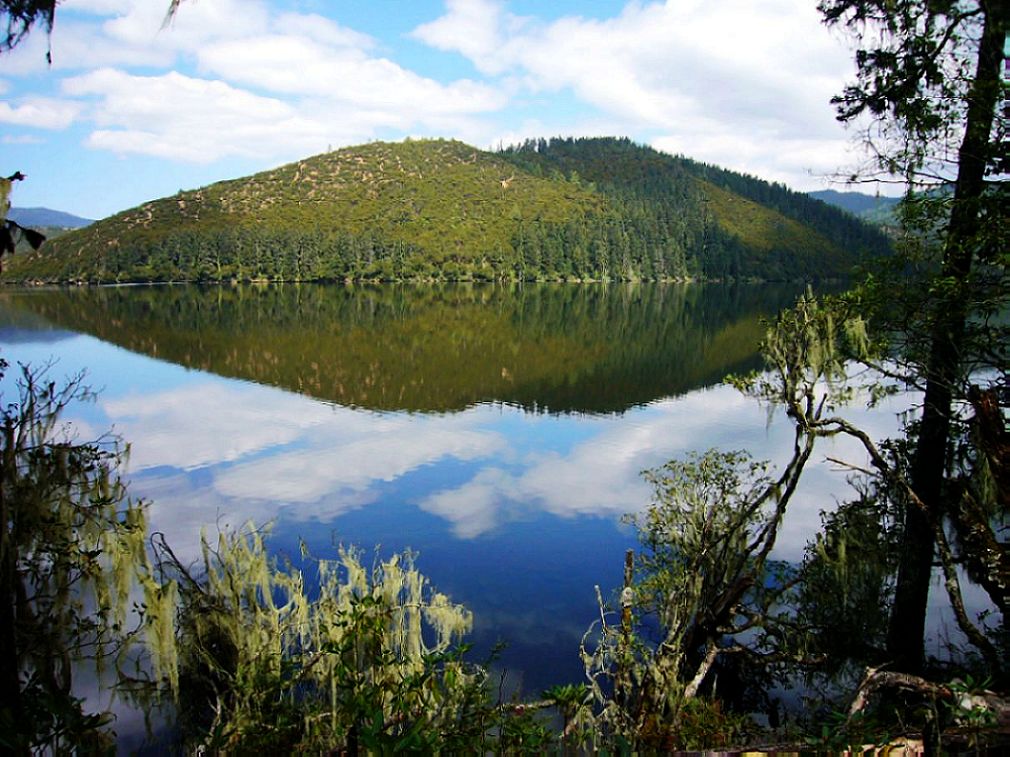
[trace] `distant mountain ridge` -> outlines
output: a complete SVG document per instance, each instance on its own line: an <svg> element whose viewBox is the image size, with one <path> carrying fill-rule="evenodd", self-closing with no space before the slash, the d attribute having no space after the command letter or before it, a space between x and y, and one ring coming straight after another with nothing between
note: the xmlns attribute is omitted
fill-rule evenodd
<svg viewBox="0 0 1010 757"><path fill-rule="evenodd" d="M895 222L895 209L902 199L898 197L875 196L857 192L841 192L829 189L809 193L810 196L847 211L869 222L888 225Z"/></svg>
<svg viewBox="0 0 1010 757"><path fill-rule="evenodd" d="M35 207L27 208L11 207L8 212L8 217L20 225L28 227L52 227L72 229L82 228L95 222L91 219L87 219L68 213L43 207Z"/></svg>
<svg viewBox="0 0 1010 757"><path fill-rule="evenodd" d="M799 192L615 138L567 139L534 140L496 152L486 152L454 140L409 140L399 143L373 143L322 154L268 171L149 202L48 242L38 253L14 256L4 267L5 280L64 282L283 280L541 280L798 279L842 276L863 257L887 252L887 238L850 216Z"/></svg>

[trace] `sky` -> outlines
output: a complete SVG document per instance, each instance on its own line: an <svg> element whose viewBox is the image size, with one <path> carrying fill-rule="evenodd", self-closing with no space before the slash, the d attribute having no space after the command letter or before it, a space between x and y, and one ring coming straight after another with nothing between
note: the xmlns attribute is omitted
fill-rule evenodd
<svg viewBox="0 0 1010 757"><path fill-rule="evenodd" d="M537 136L626 136L642 144L783 183L797 190L846 189L836 180L860 162L853 133L836 122L830 100L854 74L850 41L821 24L814 0L549 0L185 0L174 19L165 25L168 0L66 0L59 5L51 39L38 29L12 52L0 55L0 176L21 170L28 178L14 187L15 207L44 206L96 219L175 192L254 173L333 149L378 140L433 137L455 138L487 150Z"/></svg>

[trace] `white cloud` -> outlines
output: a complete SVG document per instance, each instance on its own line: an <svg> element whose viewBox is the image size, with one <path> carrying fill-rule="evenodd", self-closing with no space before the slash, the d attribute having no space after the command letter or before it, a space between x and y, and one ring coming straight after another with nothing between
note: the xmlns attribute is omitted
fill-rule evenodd
<svg viewBox="0 0 1010 757"><path fill-rule="evenodd" d="M381 414L327 405L298 395L239 382L210 381L143 396L135 395L99 402L116 432L133 441L130 463L135 494L155 500L158 528L172 528L169 522L206 523L226 514L236 526L249 519L262 523L279 515L288 520L325 522L346 511L378 501L384 483L395 482L427 465L465 463L476 472L461 484L418 494L414 505L445 520L458 538L471 539L531 513L544 512L563 517L615 517L647 507L652 492L640 473L697 448L698 440L717 448L759 450L781 466L791 449L792 426L779 415L768 425L764 408L730 387L720 386L661 401L619 417L578 418L547 416L529 420L542 428L545 439L565 438L565 424L576 423L580 435L570 448L538 449L497 429L497 411L484 405L450 415ZM777 547L777 556L797 560L820 521L819 511L833 509L835 498L848 495L845 473L820 462L828 455L865 465L865 455L856 442L842 439L821 441L787 514ZM906 396L872 412L850 409L846 414L874 438L883 438L896 428L895 414L909 401ZM530 439L541 437L539 428L529 428ZM201 472L192 477L173 469ZM77 431L87 437L86 425Z"/></svg>
<svg viewBox="0 0 1010 757"><path fill-rule="evenodd" d="M516 18L504 12L501 3L494 0L446 0L447 13L438 19L420 26L412 32L411 36L438 49L463 53L482 72L495 74L503 72L505 66L500 52L505 43L502 26L508 23L514 30L519 27Z"/></svg>
<svg viewBox="0 0 1010 757"><path fill-rule="evenodd" d="M487 112L501 108L504 99L492 88L464 79L447 85L417 75L386 59L371 57L358 47L328 45L307 36L271 34L210 44L198 54L201 68L228 81L290 95L308 95L323 99L350 112L371 111L375 119L390 122L422 122L442 114Z"/></svg>
<svg viewBox="0 0 1010 757"><path fill-rule="evenodd" d="M0 122L23 126L54 130L61 130L70 126L81 112L81 104L72 101L40 97L25 97L13 103L0 101Z"/></svg>
<svg viewBox="0 0 1010 757"><path fill-rule="evenodd" d="M355 31L317 14L298 14L290 13L281 15L272 26L279 33L302 37L330 47L348 47L367 51L375 46L375 40L369 36Z"/></svg>
<svg viewBox="0 0 1010 757"><path fill-rule="evenodd" d="M497 468L483 469L463 485L434 493L418 504L422 509L447 519L459 538L472 538L498 527L524 509L541 511L564 517L596 516L612 518L644 509L652 500L652 490L640 473L698 449L697 440L723 450L761 450L757 457L770 456L773 465L784 465L792 448L792 425L780 416L766 426L766 410L729 386L721 386L658 402L629 418L596 420L596 432L567 451L538 453L507 470ZM838 499L849 495L845 472L823 461L828 456L864 465L867 457L858 442L845 438L821 440L792 501L780 531L775 554L780 559L799 560L807 542L820 527L820 512L833 510ZM896 429L895 413L904 406L898 400L873 412L851 409L846 413L875 438L882 438Z"/></svg>
<svg viewBox="0 0 1010 757"><path fill-rule="evenodd" d="M436 48L462 53L482 72L519 77L529 92L569 92L638 132L651 131L659 135L651 141L658 147L799 184L811 184L807 174L833 171L844 157L846 138L834 120L829 102L849 68L849 56L822 27L814 5L804 0L725 0L717 4L695 0L671 0L665 3L628 3L619 16L604 20L569 17L546 24L528 23L509 15L502 4L488 0L451 0L443 17L414 29L413 36ZM751 154L748 161L739 160L740 151Z"/></svg>
<svg viewBox="0 0 1010 757"><path fill-rule="evenodd" d="M165 22L167 5L147 0L135 0L127 12L117 14L102 24L102 35L112 43L126 49L154 48L171 53L196 53L206 45L222 39L245 38L265 32L273 22L267 5L259 0L215 0L211 2L185 2L169 23Z"/></svg>
<svg viewBox="0 0 1010 757"><path fill-rule="evenodd" d="M136 4L136 0L62 0L60 7L61 12L72 12L92 14L104 16L115 14L123 14L129 12ZM166 2L165 8L169 7Z"/></svg>
<svg viewBox="0 0 1010 757"><path fill-rule="evenodd" d="M183 56L191 55L211 41L259 34L269 28L270 16L264 3L253 0L216 0L210 2L186 2L171 24L165 24L168 3L151 0L89 0L61 3L50 40L43 34L32 34L9 55L5 55L5 72L9 75L42 74L49 75L54 71L71 72L106 67L143 67L165 69L184 64ZM48 47L52 52L52 65L48 67L45 54Z"/></svg>
<svg viewBox="0 0 1010 757"><path fill-rule="evenodd" d="M265 166L385 135L452 136L486 146L506 136L629 134L656 147L807 188L849 161L846 136L835 123L829 100L850 71L850 56L820 24L814 5L807 0L670 0L666 2L628 2L617 15L602 19L574 16L549 21L513 14L503 0L446 0L444 14L416 27L408 36L437 50L456 53L471 61L476 75L446 74L447 55L436 59L437 78L403 64L397 39L371 37L318 13L277 12L264 0L217 0L184 3L169 26L163 26L166 4L144 0L71 0L63 5L52 37L54 67L46 70L46 35L33 35L3 60L5 77L63 72L85 77L112 70L132 80L104 81L105 90L94 89L96 127L85 143L95 149L207 163L231 156L261 158ZM161 107L144 111L129 104L150 91L162 98ZM507 119L519 112L528 125L518 128ZM576 117L565 107L573 98L579 103Z"/></svg>
<svg viewBox="0 0 1010 757"><path fill-rule="evenodd" d="M672 154L683 154L696 160L714 164L737 171L756 175L765 180L783 182L795 187L805 175L811 178L805 183L809 187L817 177L832 175L849 160L849 144L843 139L788 138L744 139L721 128L706 132L702 130L684 130L678 134L661 136L651 140L651 147Z"/></svg>
<svg viewBox="0 0 1010 757"><path fill-rule="evenodd" d="M691 450L697 439L704 438L709 445L726 447L736 445L739 433L760 427L760 414L754 403L729 387L717 387L712 389L696 391L684 397L655 403L637 423L606 424L601 433L578 445L565 455L553 455L538 459L520 476L518 485L524 496L539 500L547 511L564 516L591 514L615 517L638 510L649 503L651 490L641 476L641 472Z"/></svg>
<svg viewBox="0 0 1010 757"><path fill-rule="evenodd" d="M250 522L257 526L263 526L280 520L329 524L343 514L374 503L376 497L373 492L341 492L339 496L328 497L309 503L299 503L296 507L286 508L280 503L266 499L243 499L229 497L214 487L213 483L181 473L159 471L132 478L130 485L131 495L140 497L149 502L149 530L163 533L174 551L184 562L200 558L200 528L205 527L212 540L218 531L224 532L241 528Z"/></svg>
<svg viewBox="0 0 1010 757"><path fill-rule="evenodd" d="M762 428L763 413L754 403L727 386L693 393L685 397L661 401L633 415L637 417L580 419L580 427L593 426L595 432L566 452L536 452L506 470L497 468L483 469L463 485L434 493L419 503L422 509L449 520L457 537L470 539L495 528L522 510L534 509L563 517L594 516L614 518L646 507L652 492L640 473L690 451L697 438L728 450L741 445L740 435ZM548 419L547 424L563 423L563 419ZM759 442L769 444L762 431Z"/></svg>
<svg viewBox="0 0 1010 757"><path fill-rule="evenodd" d="M365 141L384 129L470 135L482 132L473 119L501 108L507 99L494 87L464 79L443 83L424 77L373 53L374 39L316 14L272 14L264 2L217 1L184 4L169 26L163 29L165 7L151 2L80 2L68 8L79 12L62 16L52 43L57 53L55 69L88 71L63 81L63 92L90 99L88 114L96 126L84 142L89 147L121 154L141 154L194 163L208 163L232 156L259 158L274 164L343 145ZM156 75L137 75L135 68L174 69ZM186 62L195 62L200 77L182 72Z"/></svg>
<svg viewBox="0 0 1010 757"><path fill-rule="evenodd" d="M327 136L323 123L299 115L296 109L281 100L259 96L221 82L193 78L174 72L159 76L135 76L113 69L103 69L65 80L63 90L72 95L98 97L90 111L93 121L100 127L87 138L89 146L122 154L133 153L154 155L178 160L207 163L228 155L256 156L288 155L313 148L320 149Z"/></svg>

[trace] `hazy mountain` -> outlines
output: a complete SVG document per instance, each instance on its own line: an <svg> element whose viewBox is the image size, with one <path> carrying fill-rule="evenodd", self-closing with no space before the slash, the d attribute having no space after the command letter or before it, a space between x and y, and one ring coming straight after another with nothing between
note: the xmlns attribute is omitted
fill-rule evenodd
<svg viewBox="0 0 1010 757"><path fill-rule="evenodd" d="M841 192L834 190L823 190L814 192L809 192L810 196L845 210L869 222L883 224L894 223L894 209L902 198L869 195L857 192Z"/></svg>
<svg viewBox="0 0 1010 757"><path fill-rule="evenodd" d="M23 226L31 228L42 227L50 227L76 229L84 227L95 222L90 219L82 218L69 213L42 207L25 208L11 207L8 212L8 218Z"/></svg>

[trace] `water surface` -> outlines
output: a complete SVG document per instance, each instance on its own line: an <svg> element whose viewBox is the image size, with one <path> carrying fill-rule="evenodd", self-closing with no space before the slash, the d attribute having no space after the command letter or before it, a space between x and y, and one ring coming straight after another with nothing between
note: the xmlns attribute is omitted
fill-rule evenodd
<svg viewBox="0 0 1010 757"><path fill-rule="evenodd" d="M131 494L151 500L151 527L164 532L177 554L196 558L201 528L273 523L273 549L296 556L300 539L318 556L331 555L337 542L388 553L408 547L419 552L418 565L438 588L475 611L474 653L479 659L500 639L508 643L500 661L513 685L535 694L550 684L581 679L578 643L595 616L594 584L608 594L620 581L624 551L635 538L620 516L646 507L651 495L639 472L695 449L751 449L758 458L782 459L789 452L789 425L720 382L727 373L754 369L762 319L793 301L796 289L765 286L630 285L379 287L284 286L268 287L133 287L0 293L0 349L9 362L54 363L54 378L86 370L99 399L71 413L83 439L111 428L131 444L128 472ZM806 478L779 540L779 556L795 559L844 484L844 476L821 465Z"/></svg>

